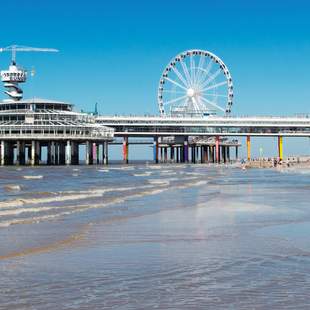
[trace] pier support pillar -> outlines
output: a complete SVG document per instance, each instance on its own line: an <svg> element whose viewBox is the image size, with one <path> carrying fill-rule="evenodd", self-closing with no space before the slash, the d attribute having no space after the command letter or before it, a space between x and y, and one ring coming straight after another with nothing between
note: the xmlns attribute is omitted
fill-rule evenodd
<svg viewBox="0 0 310 310"><path fill-rule="evenodd" d="M279 161L282 161L283 159L283 138L282 136L278 136L278 157Z"/></svg>
<svg viewBox="0 0 310 310"><path fill-rule="evenodd" d="M17 165L25 165L25 142L23 141L17 141L16 151L16 161Z"/></svg>
<svg viewBox="0 0 310 310"><path fill-rule="evenodd" d="M66 151L65 149L66 157L66 165L71 165L72 161L72 148L71 141L68 140L66 144Z"/></svg>
<svg viewBox="0 0 310 310"><path fill-rule="evenodd" d="M178 145L176 148L176 162L179 163L180 161L180 151Z"/></svg>
<svg viewBox="0 0 310 310"><path fill-rule="evenodd" d="M96 143L96 162L99 166L100 162L99 152L100 150L99 145L100 144Z"/></svg>
<svg viewBox="0 0 310 310"><path fill-rule="evenodd" d="M205 147L204 146L200 146L200 162L203 163L205 162Z"/></svg>
<svg viewBox="0 0 310 310"><path fill-rule="evenodd" d="M216 146L215 144L216 150L216 162L219 163L220 161L220 156L219 147L220 137L218 136L216 136Z"/></svg>
<svg viewBox="0 0 310 310"><path fill-rule="evenodd" d="M212 154L213 146L209 145L208 149L209 147L209 162L213 162L213 155Z"/></svg>
<svg viewBox="0 0 310 310"><path fill-rule="evenodd" d="M207 163L209 159L208 158L208 146L204 146L203 149L204 147L204 163Z"/></svg>
<svg viewBox="0 0 310 310"><path fill-rule="evenodd" d="M183 162L188 163L188 150L189 148L188 143L188 139L189 138L185 139L184 143L183 152Z"/></svg>
<svg viewBox="0 0 310 310"><path fill-rule="evenodd" d="M230 148L228 145L227 150L227 160L230 164Z"/></svg>
<svg viewBox="0 0 310 310"><path fill-rule="evenodd" d="M170 149L170 161L173 162L174 162L175 155L174 154L174 146L171 146Z"/></svg>
<svg viewBox="0 0 310 310"><path fill-rule="evenodd" d="M11 142L3 141L1 141L1 165L9 165L13 164L14 156L14 151L13 146Z"/></svg>
<svg viewBox="0 0 310 310"><path fill-rule="evenodd" d="M158 157L158 137L154 137L153 148L153 158L155 163L157 164L159 162Z"/></svg>
<svg viewBox="0 0 310 310"><path fill-rule="evenodd" d="M193 145L191 149L192 164L193 162L195 165L196 161L196 146Z"/></svg>
<svg viewBox="0 0 310 310"><path fill-rule="evenodd" d="M56 163L55 158L56 160L55 154L56 150L55 143L56 142L52 141L48 143L47 152L47 165L55 165Z"/></svg>
<svg viewBox="0 0 310 310"><path fill-rule="evenodd" d="M108 141L105 141L103 144L103 163L104 165L108 165Z"/></svg>
<svg viewBox="0 0 310 310"><path fill-rule="evenodd" d="M55 142L54 145L55 162L55 165L59 165L59 142Z"/></svg>
<svg viewBox="0 0 310 310"><path fill-rule="evenodd" d="M31 156L30 161L31 159L31 164L32 166L37 165L38 165L39 161L39 150L40 144L39 146L39 141L37 141L33 140L31 143Z"/></svg>
<svg viewBox="0 0 310 310"><path fill-rule="evenodd" d="M93 157L92 146L92 142L88 141L86 141L85 159L85 164L88 165L92 165L93 163Z"/></svg>
<svg viewBox="0 0 310 310"><path fill-rule="evenodd" d="M92 151L93 164L94 163L99 164L99 151L98 144L96 143L91 143Z"/></svg>
<svg viewBox="0 0 310 310"><path fill-rule="evenodd" d="M124 163L128 164L129 160L128 159L128 150L129 152L128 145L128 137L124 137L123 142L123 159Z"/></svg>
<svg viewBox="0 0 310 310"><path fill-rule="evenodd" d="M59 142L59 164L61 165L65 165L66 161L66 146L65 142Z"/></svg>
<svg viewBox="0 0 310 310"><path fill-rule="evenodd" d="M71 141L71 164L76 165L80 164L79 163L79 146L78 142Z"/></svg>
<svg viewBox="0 0 310 310"><path fill-rule="evenodd" d="M168 161L168 149L166 146L164 149L164 162L167 163Z"/></svg>
<svg viewBox="0 0 310 310"><path fill-rule="evenodd" d="M222 154L223 162L226 163L227 161L227 159L226 154L227 156L226 151L227 147L226 146L222 146Z"/></svg>
<svg viewBox="0 0 310 310"><path fill-rule="evenodd" d="M0 151L1 155L1 159L0 162L1 160L1 165L4 166L5 164L5 141L2 140L1 143L1 147Z"/></svg>
<svg viewBox="0 0 310 310"><path fill-rule="evenodd" d="M251 143L250 136L247 136L247 141L246 139L247 147L247 160L250 161L251 157Z"/></svg>

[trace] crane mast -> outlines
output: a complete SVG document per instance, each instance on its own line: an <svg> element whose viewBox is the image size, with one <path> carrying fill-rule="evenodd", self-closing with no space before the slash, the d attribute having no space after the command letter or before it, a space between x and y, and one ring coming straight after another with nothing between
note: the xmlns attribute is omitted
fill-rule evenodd
<svg viewBox="0 0 310 310"><path fill-rule="evenodd" d="M11 63L8 70L2 70L0 74L1 74L1 79L6 89L5 93L10 97L10 100L17 101L21 100L23 96L23 92L18 83L22 83L26 82L27 76L27 71L24 69L17 66L16 61L16 53L19 52L58 52L58 49L48 48L40 48L24 46L12 45L11 46L0 48L0 52L11 52L12 56L11 57Z"/></svg>

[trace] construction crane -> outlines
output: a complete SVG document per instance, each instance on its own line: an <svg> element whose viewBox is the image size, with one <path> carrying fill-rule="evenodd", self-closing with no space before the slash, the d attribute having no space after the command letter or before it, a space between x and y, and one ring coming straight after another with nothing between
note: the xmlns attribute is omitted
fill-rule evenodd
<svg viewBox="0 0 310 310"><path fill-rule="evenodd" d="M0 72L2 81L6 89L5 93L9 96L11 100L17 101L22 99L23 95L23 90L19 87L19 83L23 83L26 82L27 76L27 72L24 68L19 68L16 64L16 53L19 52L58 52L58 50L53 48L40 48L24 46L12 45L11 46L0 48L0 52L11 52L12 54L11 64L8 70L3 70Z"/></svg>
<svg viewBox="0 0 310 310"><path fill-rule="evenodd" d="M16 52L58 52L58 50L53 48L40 48L24 46L15 45L11 45L11 46L0 48L0 52L11 52L12 54L12 64L15 65L16 65Z"/></svg>

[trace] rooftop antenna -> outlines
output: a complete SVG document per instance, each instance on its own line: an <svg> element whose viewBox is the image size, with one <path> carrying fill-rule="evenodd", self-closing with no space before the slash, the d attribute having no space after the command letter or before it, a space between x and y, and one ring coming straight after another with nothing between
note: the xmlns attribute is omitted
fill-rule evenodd
<svg viewBox="0 0 310 310"><path fill-rule="evenodd" d="M11 65L9 66L9 70L1 70L1 79L4 84L4 86L7 90L5 92L10 98L10 100L17 101L23 98L23 90L19 87L18 83L22 83L26 82L27 76L27 70L17 67L16 60L16 53L19 52L58 52L58 50L53 48L40 48L24 46L15 45L11 45L11 46L0 48L0 52L11 52L12 56L11 57Z"/></svg>

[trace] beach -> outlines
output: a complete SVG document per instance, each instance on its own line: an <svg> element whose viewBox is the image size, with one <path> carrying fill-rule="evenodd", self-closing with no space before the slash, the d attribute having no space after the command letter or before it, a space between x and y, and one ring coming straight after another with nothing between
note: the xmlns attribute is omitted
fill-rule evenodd
<svg viewBox="0 0 310 310"><path fill-rule="evenodd" d="M309 171L296 169L247 169L226 165L172 165L134 164L130 165L52 167L1 167L0 198L0 309L284 309L304 309L309 307L310 279L310 246L308 240L310 229L309 189Z"/></svg>

